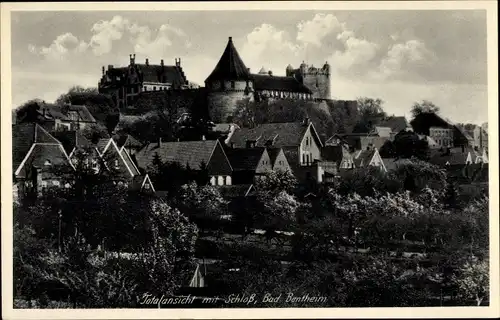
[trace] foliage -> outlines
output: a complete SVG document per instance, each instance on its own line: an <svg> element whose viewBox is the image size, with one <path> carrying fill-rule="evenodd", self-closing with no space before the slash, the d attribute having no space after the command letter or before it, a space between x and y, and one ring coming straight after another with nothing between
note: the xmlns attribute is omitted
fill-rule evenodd
<svg viewBox="0 0 500 320"><path fill-rule="evenodd" d="M85 127L82 131L83 136L89 141L94 144L98 142L101 139L110 138L108 129L101 124L97 123L96 123Z"/></svg>
<svg viewBox="0 0 500 320"><path fill-rule="evenodd" d="M392 144L392 146L386 146L384 152L392 150L392 154L387 154L391 157L400 158L410 158L414 157L423 160L427 160L429 157L429 146L426 140L422 139L415 133L411 131L400 131L394 138L394 142L387 142L388 144Z"/></svg>
<svg viewBox="0 0 500 320"><path fill-rule="evenodd" d="M383 172L378 168L370 166L349 171L345 173L339 183L337 190L340 193L344 195L355 192L361 195L366 196L374 195L374 192L396 192L402 189L401 181L397 178L393 172Z"/></svg>
<svg viewBox="0 0 500 320"><path fill-rule="evenodd" d="M40 106L44 103L41 99L33 99L26 102L19 106L15 109L16 115L16 121L20 121L23 119L34 119L36 118L37 110L40 110Z"/></svg>
<svg viewBox="0 0 500 320"><path fill-rule="evenodd" d="M273 171L269 171L258 180L255 185L256 190L264 192L270 192L277 193L275 192L285 191L289 193L293 194L297 188L298 182L295 177L290 171L286 170L275 170Z"/></svg>
<svg viewBox="0 0 500 320"><path fill-rule="evenodd" d="M396 168L394 171L395 177L404 183L404 189L414 192L417 192L427 186L435 190L443 190L447 184L447 175L445 170L437 166L418 159L411 159L406 161L396 164Z"/></svg>
<svg viewBox="0 0 500 320"><path fill-rule="evenodd" d="M190 217L202 228L206 225L214 224L217 225L220 216L226 214L228 203L221 195L218 189L213 186L199 186L194 182L182 186L178 199L178 207L185 215Z"/></svg>
<svg viewBox="0 0 500 320"><path fill-rule="evenodd" d="M453 278L454 283L458 286L460 294L464 299L474 299L479 307L483 300L489 296L489 265L488 260L475 261L467 261L459 270L458 275Z"/></svg>
<svg viewBox="0 0 500 320"><path fill-rule="evenodd" d="M372 131L376 125L382 121L387 116L385 112L382 107L384 102L380 99L376 99L365 97L361 97L357 99L358 105L358 111L360 115L360 118L357 123L353 129L353 132L360 133L367 133Z"/></svg>
<svg viewBox="0 0 500 320"><path fill-rule="evenodd" d="M422 100L421 102L415 102L412 106L411 110L412 118L416 118L419 114L426 113L438 113L440 109L440 108L430 101L426 100Z"/></svg>

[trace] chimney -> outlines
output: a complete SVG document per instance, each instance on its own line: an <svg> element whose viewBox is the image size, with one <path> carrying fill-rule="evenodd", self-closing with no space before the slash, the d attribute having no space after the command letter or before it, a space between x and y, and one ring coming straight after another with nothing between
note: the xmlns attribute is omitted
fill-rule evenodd
<svg viewBox="0 0 500 320"><path fill-rule="evenodd" d="M176 67L180 67L181 59L180 58L176 58L175 61L175 63Z"/></svg>
<svg viewBox="0 0 500 320"><path fill-rule="evenodd" d="M102 73L104 76L105 72L105 68L106 67L102 66Z"/></svg>
<svg viewBox="0 0 500 320"><path fill-rule="evenodd" d="M145 60L145 64L148 66L149 65L149 61L147 57Z"/></svg>
<svg viewBox="0 0 500 320"><path fill-rule="evenodd" d="M230 35L229 40L230 41L232 41L232 37Z"/></svg>
<svg viewBox="0 0 500 320"><path fill-rule="evenodd" d="M108 70L109 70L113 69L113 65L108 65Z"/></svg>
<svg viewBox="0 0 500 320"><path fill-rule="evenodd" d="M250 73L250 68L247 68L247 72Z"/></svg>
<svg viewBox="0 0 500 320"><path fill-rule="evenodd" d="M273 74L274 73L270 70L269 69L268 73L271 77Z"/></svg>
<svg viewBox="0 0 500 320"><path fill-rule="evenodd" d="M162 144L162 139L160 136L158 139L158 148L161 148Z"/></svg>
<svg viewBox="0 0 500 320"><path fill-rule="evenodd" d="M161 59L161 66L164 66L164 61L165 60Z"/></svg>
<svg viewBox="0 0 500 320"><path fill-rule="evenodd" d="M204 142L206 139L205 134L204 136L203 134L201 138Z"/></svg>
<svg viewBox="0 0 500 320"><path fill-rule="evenodd" d="M309 125L310 123L310 118L309 117L305 117L303 121L303 125Z"/></svg>

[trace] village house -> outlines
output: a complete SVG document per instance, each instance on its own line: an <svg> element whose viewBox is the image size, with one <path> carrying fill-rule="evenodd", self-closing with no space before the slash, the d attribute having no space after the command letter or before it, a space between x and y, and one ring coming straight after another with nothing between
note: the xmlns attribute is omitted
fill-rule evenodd
<svg viewBox="0 0 500 320"><path fill-rule="evenodd" d="M274 171L291 171L291 169L287 159L284 152L282 148L267 148L267 152L268 152L272 167L273 172Z"/></svg>
<svg viewBox="0 0 500 320"><path fill-rule="evenodd" d="M377 148L373 147L368 147L367 149L363 150L356 151L353 156L354 164L356 168L361 168L371 166L377 167L386 172L387 172L384 162L381 157L379 153Z"/></svg>
<svg viewBox="0 0 500 320"><path fill-rule="evenodd" d="M63 146L60 142L41 126L35 123L27 123L12 125L12 134L13 156L12 160L14 177L14 185L13 187L14 199L19 199L30 193L36 195L43 193L46 189L54 187L62 187L62 181L55 168L60 168L64 167L70 170L74 169L68 155Z"/></svg>
<svg viewBox="0 0 500 320"><path fill-rule="evenodd" d="M425 112L416 116L411 122L412 127L414 132L420 135L424 135L428 136L434 140L440 148L447 148L465 146L472 146L473 140L467 133L458 126L450 121L432 112Z"/></svg>
<svg viewBox="0 0 500 320"><path fill-rule="evenodd" d="M431 150L429 162L436 165L444 167L452 166L460 166L483 163L488 163L488 157L485 149L481 150L477 150L476 148L461 146L462 147L447 148L443 148L436 150Z"/></svg>
<svg viewBox="0 0 500 320"><path fill-rule="evenodd" d="M255 147L253 148L226 148L226 154L233 169L232 176L232 184L251 184L262 177L268 172L272 171L272 162L266 148L262 147Z"/></svg>
<svg viewBox="0 0 500 320"><path fill-rule="evenodd" d="M138 166L147 171L153 169L156 155L164 163L177 163L183 167L188 167L192 170L197 171L202 170L205 166L209 176L211 185L232 185L232 174L233 170L224 150L219 140L182 141L174 142L162 142L160 138L157 143L148 143L145 147L135 154Z"/></svg>
<svg viewBox="0 0 500 320"><path fill-rule="evenodd" d="M21 115L17 115L16 120L18 124L25 123L37 123L44 127L47 131L52 131L81 130L97 122L85 105L75 105L67 104L63 105L49 104L43 102L39 104L38 108L33 108L25 112Z"/></svg>
<svg viewBox="0 0 500 320"><path fill-rule="evenodd" d="M312 178L318 180L318 172L317 161L321 160L321 150L323 144L313 124L307 118L302 122L278 123L268 123L259 125L254 128L242 128L234 132L229 140L229 147L234 148L275 147L282 148L289 165L297 179L301 180Z"/></svg>

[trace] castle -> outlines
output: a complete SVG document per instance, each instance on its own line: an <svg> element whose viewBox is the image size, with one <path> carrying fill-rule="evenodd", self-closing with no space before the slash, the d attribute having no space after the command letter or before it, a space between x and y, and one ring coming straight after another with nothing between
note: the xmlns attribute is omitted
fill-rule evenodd
<svg viewBox="0 0 500 320"><path fill-rule="evenodd" d="M251 73L242 60L233 43L232 37L229 37L227 44L217 64L205 81L205 88L197 89L203 92L209 117L214 122L229 122L238 101L244 99L255 101L281 99L298 99L314 101L331 100L330 77L330 65L326 62L321 69L303 63L295 70L290 64L286 68L286 76L278 76L262 68L257 74ZM117 106L122 110L132 107L141 93L163 91L182 91L195 88L189 83L183 71L180 58L175 59L175 65L171 66L164 65L163 59L160 65L151 65L147 58L145 64L136 64L135 55L130 55L130 64L126 67L114 68L111 64L107 70L103 67L102 76L98 85L99 92L110 95Z"/></svg>

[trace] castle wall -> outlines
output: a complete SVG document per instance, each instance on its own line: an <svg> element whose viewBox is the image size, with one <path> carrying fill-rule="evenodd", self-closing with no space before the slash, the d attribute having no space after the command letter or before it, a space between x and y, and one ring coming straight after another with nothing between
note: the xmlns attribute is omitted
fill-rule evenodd
<svg viewBox="0 0 500 320"><path fill-rule="evenodd" d="M313 98L326 99L331 99L330 78L329 74L319 73L315 74L307 73L303 77L303 84L307 86L313 93Z"/></svg>
<svg viewBox="0 0 500 320"><path fill-rule="evenodd" d="M228 122L228 117L232 116L236 108L236 105L238 101L243 99L249 97L244 91L223 91L221 92L212 92L208 93L208 110L210 118L213 122L218 123L224 123Z"/></svg>

